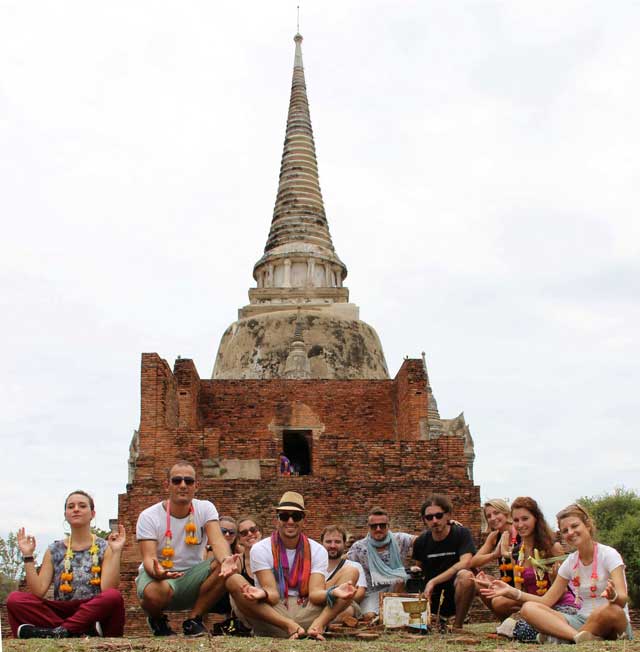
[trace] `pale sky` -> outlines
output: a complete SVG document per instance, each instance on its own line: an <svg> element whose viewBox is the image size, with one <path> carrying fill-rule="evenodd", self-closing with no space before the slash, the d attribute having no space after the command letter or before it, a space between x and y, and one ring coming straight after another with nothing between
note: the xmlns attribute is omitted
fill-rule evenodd
<svg viewBox="0 0 640 652"><path fill-rule="evenodd" d="M549 517L577 497L611 491L616 485L639 490L638 404L640 308L640 147L640 5L636 2L466 1L368 2L301 1L300 32L322 190L334 245L349 271L346 283L363 319L377 329L393 376L404 358L426 352L432 386L443 418L464 412L476 444L475 478L483 498L532 495ZM0 405L0 431L5 459L0 535L24 525L38 537L40 549L62 534L63 499L70 490L84 488L95 496L100 527L117 514L117 494L126 491L128 443L139 422L141 352L156 352L172 364L177 356L193 358L202 378L209 378L221 336L247 298L253 265L262 254L274 205L293 65L297 2L125 2L0 0L0 301L4 367Z"/></svg>

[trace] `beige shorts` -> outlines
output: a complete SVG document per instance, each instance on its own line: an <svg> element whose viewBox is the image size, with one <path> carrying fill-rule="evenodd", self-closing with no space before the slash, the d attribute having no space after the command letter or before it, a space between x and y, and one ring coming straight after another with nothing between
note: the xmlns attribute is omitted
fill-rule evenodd
<svg viewBox="0 0 640 652"><path fill-rule="evenodd" d="M287 608L282 601L272 607L280 614L292 620L302 627L306 631L320 614L324 608L324 606L315 605L309 602L305 605L298 604L295 597L290 597L288 601L289 604ZM250 617L243 613L241 619L249 624L253 630L256 636L265 636L277 638L288 638L288 632L269 623Z"/></svg>

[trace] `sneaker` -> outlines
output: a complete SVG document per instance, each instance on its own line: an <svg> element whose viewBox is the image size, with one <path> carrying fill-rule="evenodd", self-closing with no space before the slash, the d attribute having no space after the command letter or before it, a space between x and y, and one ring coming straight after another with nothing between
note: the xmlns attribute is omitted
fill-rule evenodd
<svg viewBox="0 0 640 652"><path fill-rule="evenodd" d="M198 637L203 636L207 634L207 630L202 621L202 616L197 615L193 618L190 618L184 621L182 625L184 635L188 637Z"/></svg>
<svg viewBox="0 0 640 652"><path fill-rule="evenodd" d="M148 617L147 622L154 636L172 636L176 635L175 631L170 627L167 615L163 614L157 618Z"/></svg>
<svg viewBox="0 0 640 652"><path fill-rule="evenodd" d="M586 630L581 630L575 635L573 640L577 644L582 642L602 640L602 637L597 636Z"/></svg>
<svg viewBox="0 0 640 652"><path fill-rule="evenodd" d="M71 633L63 627L61 626L54 628L37 627L31 624L23 624L19 626L17 633L19 639L38 638L55 638L55 639L71 637Z"/></svg>
<svg viewBox="0 0 640 652"><path fill-rule="evenodd" d="M516 626L517 622L514 618L508 616L496 629L496 633L501 636L511 639L514 637L514 630Z"/></svg>

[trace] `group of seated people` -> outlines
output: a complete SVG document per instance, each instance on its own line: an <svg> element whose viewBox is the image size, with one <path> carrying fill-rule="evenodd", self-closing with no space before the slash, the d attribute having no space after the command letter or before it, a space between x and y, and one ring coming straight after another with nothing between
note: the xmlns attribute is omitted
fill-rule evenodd
<svg viewBox="0 0 640 652"><path fill-rule="evenodd" d="M478 551L469 530L453 519L451 502L442 495L430 495L419 511L426 529L419 535L391 531L388 512L377 506L368 513L368 534L350 545L349 534L339 525L326 525L317 543L304 534L306 515L304 499L298 492L286 491L274 507L276 520L273 534L265 536L256 518L220 516L212 502L195 498L198 485L193 465L180 460L169 469L166 481L167 498L142 511L135 531L142 559L136 580L137 595L154 636L174 636L166 611L187 611L182 627L183 635L194 638L209 633L202 617L211 612L233 614L240 631L258 636L322 639L328 624L350 619L378 622L382 593L407 591L408 579L421 576L420 593L428 600L437 619L452 619L454 630L462 628L476 594L502 622L497 633L523 641L616 639L631 637L623 561L617 551L595 540L595 526L586 511L574 503L556 515L563 541L575 551L566 556L533 498L517 498L510 506L503 500L489 500L483 507L490 532ZM124 629L124 604L118 588L125 531L121 525L104 540L91 533L91 520L95 515L93 499L84 491L74 491L65 500L65 516L71 533L47 548L38 571L35 564L36 539L19 528L16 538L24 560L26 591L10 593L6 605L13 635L22 638L61 638L91 635L122 636ZM44 598L53 582L53 599ZM499 578L481 569L494 568Z"/></svg>

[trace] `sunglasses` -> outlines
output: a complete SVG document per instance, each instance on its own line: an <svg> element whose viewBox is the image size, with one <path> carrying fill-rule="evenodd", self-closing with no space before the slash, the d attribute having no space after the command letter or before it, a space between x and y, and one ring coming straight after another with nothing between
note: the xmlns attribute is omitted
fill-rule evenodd
<svg viewBox="0 0 640 652"><path fill-rule="evenodd" d="M285 522L289 521L290 518L296 523L301 521L304 517L304 512L294 511L296 512L285 512L281 511L277 513L280 521Z"/></svg>
<svg viewBox="0 0 640 652"><path fill-rule="evenodd" d="M173 476L170 480L171 484L178 486L183 482L188 486L191 486L195 484L195 478L188 476Z"/></svg>
<svg viewBox="0 0 640 652"><path fill-rule="evenodd" d="M444 512L436 512L438 513L429 514L425 514L423 515L423 519L430 522L431 521L435 518L436 520L440 520L444 517Z"/></svg>
<svg viewBox="0 0 640 652"><path fill-rule="evenodd" d="M369 524L369 528L372 530L376 530L378 529L383 530L387 529L388 525L388 523L376 523L372 524Z"/></svg>
<svg viewBox="0 0 640 652"><path fill-rule="evenodd" d="M236 532L236 530L230 529L223 527L220 528L223 535L228 535L235 536Z"/></svg>
<svg viewBox="0 0 640 652"><path fill-rule="evenodd" d="M251 534L249 533L254 534L260 530L257 526L253 526L251 527L243 530L239 530L239 534L241 537L245 537Z"/></svg>

